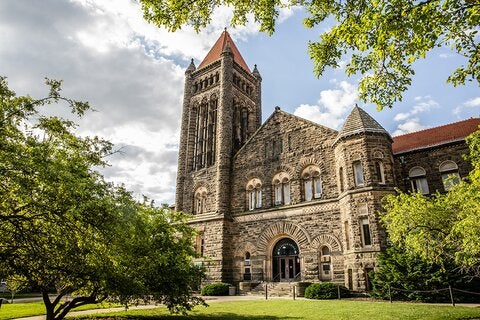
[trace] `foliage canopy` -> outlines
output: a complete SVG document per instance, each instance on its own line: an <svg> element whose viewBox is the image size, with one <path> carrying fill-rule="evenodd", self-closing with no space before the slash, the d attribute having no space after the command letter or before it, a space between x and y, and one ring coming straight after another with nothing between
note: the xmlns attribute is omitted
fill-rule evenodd
<svg viewBox="0 0 480 320"><path fill-rule="evenodd" d="M193 264L194 250L192 244L193 230L185 225L185 215L135 201L130 193L107 182L94 168L106 164L104 158L112 152L112 144L98 137L80 137L74 134L75 122L54 116L44 116L38 111L41 106L65 102L75 115L82 116L89 108L89 104L61 97L61 81L47 80L50 95L41 99L34 99L28 96L17 96L8 86L5 77L0 78L0 267L10 283L24 283L39 289L42 293L48 319L62 319L71 309L84 304L94 303L113 297L125 303L148 296L167 305L171 311L185 311L204 301L191 296L204 272Z"/></svg>
<svg viewBox="0 0 480 320"><path fill-rule="evenodd" d="M390 195L384 198L384 204L385 212L381 218L389 235L390 241L395 245L404 249L408 252L430 262L434 262L441 265L453 261L467 272L480 276L480 221L480 131L476 131L466 139L470 149L470 158L473 168L468 177L452 188L445 194L435 194L429 197L424 196L419 193L400 193L396 195Z"/></svg>
<svg viewBox="0 0 480 320"><path fill-rule="evenodd" d="M140 0L145 20L174 32L184 25L191 25L198 31L210 23L213 11L220 6L232 6L234 13L231 22L233 26L245 24L250 17L260 25L260 30L270 34L275 31L275 24L280 8L302 7L308 12L304 22L305 26L311 28L325 21L336 21L333 26L320 35L319 41L308 43L308 50L314 62L314 71L317 76L321 76L327 67L337 68L342 60L349 59L346 68L347 76L359 73L363 76L359 84L360 98L367 102L375 103L378 109L393 106L395 102L401 101L403 92L410 86L414 72L413 63L420 58L425 58L428 52L436 47L449 46L457 53L466 58L466 64L458 67L446 80L456 86L464 84L468 81L480 82L480 46L478 33L480 24L480 4L478 0L325 0L276 0L266 1L244 0L196 0L190 1Z"/></svg>

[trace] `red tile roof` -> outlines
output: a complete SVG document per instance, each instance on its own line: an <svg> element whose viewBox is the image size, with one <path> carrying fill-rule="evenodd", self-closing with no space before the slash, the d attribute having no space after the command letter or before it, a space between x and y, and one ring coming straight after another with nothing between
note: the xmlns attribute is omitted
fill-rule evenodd
<svg viewBox="0 0 480 320"><path fill-rule="evenodd" d="M460 141L465 139L465 137L477 130L479 130L480 118L471 118L466 120L416 132L394 137L394 141L392 147L394 154L435 146L451 142Z"/></svg>
<svg viewBox="0 0 480 320"><path fill-rule="evenodd" d="M214 45L210 50L204 59L200 64L197 69L202 68L214 62L220 58L223 51L228 42L233 54L234 61L247 71L250 73L251 72L248 66L239 51L226 29L221 35Z"/></svg>

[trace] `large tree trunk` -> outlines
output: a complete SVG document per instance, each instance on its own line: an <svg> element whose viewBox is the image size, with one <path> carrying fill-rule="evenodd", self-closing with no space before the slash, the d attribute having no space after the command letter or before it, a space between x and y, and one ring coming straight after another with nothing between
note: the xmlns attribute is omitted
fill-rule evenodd
<svg viewBox="0 0 480 320"><path fill-rule="evenodd" d="M92 304L101 302L97 300L95 293L89 296L74 297L71 301L61 303L61 299L65 296L65 293L59 293L55 299L51 301L47 290L42 290L42 295L44 303L46 310L46 320L63 320L68 313L73 309L82 305L88 304Z"/></svg>

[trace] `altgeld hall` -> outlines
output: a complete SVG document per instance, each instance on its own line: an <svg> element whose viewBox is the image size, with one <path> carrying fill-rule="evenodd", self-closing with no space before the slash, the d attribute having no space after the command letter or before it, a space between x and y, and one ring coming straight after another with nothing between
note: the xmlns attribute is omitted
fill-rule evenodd
<svg viewBox="0 0 480 320"><path fill-rule="evenodd" d="M369 290L368 272L376 268L378 254L386 247L386 235L379 222L378 212L382 210L381 201L385 195L395 193L395 188L430 194L437 191L444 192L457 180L468 174L472 166L461 156L469 152L464 138L479 128L480 118L474 118L392 138L383 127L360 107L354 105L340 132L277 109L261 124L261 76L256 66L251 71L226 30L225 30L198 67L192 62L186 71L179 152L175 210L194 214L189 223L197 230L196 247L199 261L207 270L207 282L224 282L236 285L244 292L262 282L307 282L330 281L344 285L351 290L362 291Z"/></svg>

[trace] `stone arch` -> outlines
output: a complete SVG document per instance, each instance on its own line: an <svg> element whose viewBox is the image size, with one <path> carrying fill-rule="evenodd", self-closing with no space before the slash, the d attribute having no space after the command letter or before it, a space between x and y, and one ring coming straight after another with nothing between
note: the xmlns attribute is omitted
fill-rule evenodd
<svg viewBox="0 0 480 320"><path fill-rule="evenodd" d="M316 237L311 243L311 247L313 248L317 248L317 251L321 250L321 247L325 246L329 247L331 253L335 254L337 253L341 253L342 249L340 241L334 236L330 234L323 234L321 235Z"/></svg>
<svg viewBox="0 0 480 320"><path fill-rule="evenodd" d="M245 185L250 179L257 177L263 181L264 179L265 181L265 175L263 171L256 169L252 169L254 170L249 170L245 176L241 178L245 181Z"/></svg>
<svg viewBox="0 0 480 320"><path fill-rule="evenodd" d="M320 164L318 160L317 162L317 159L312 156L313 157L303 158L299 161L299 165L298 170L299 174L307 167L311 165L314 165L320 167Z"/></svg>
<svg viewBox="0 0 480 320"><path fill-rule="evenodd" d="M248 241L242 245L236 248L235 252L234 253L234 259L238 259L243 260L246 251L247 252L248 252L252 255L250 256L255 256L257 253L257 249L253 243Z"/></svg>
<svg viewBox="0 0 480 320"><path fill-rule="evenodd" d="M356 151L352 153L351 156L352 161L360 161L364 160L364 155L363 153L359 151Z"/></svg>
<svg viewBox="0 0 480 320"><path fill-rule="evenodd" d="M196 190L202 187L207 189L208 190L210 189L208 183L204 181L195 181L193 186L193 190Z"/></svg>
<svg viewBox="0 0 480 320"><path fill-rule="evenodd" d="M283 165L279 165L273 170L272 174L272 178L277 174L282 172L286 172L289 176L290 178L290 180L295 179L296 175L297 176L293 168L289 166Z"/></svg>
<svg viewBox="0 0 480 320"><path fill-rule="evenodd" d="M385 153L379 150L380 149L376 149L374 150L373 150L372 154L372 158L375 159L383 160L385 158L384 154Z"/></svg>
<svg viewBox="0 0 480 320"><path fill-rule="evenodd" d="M307 231L303 228L291 222L285 221L279 221L271 224L266 227L261 231L260 235L257 240L257 248L258 254L268 255L277 241L281 238L285 237L289 237L295 241L299 245L300 249L306 249L310 241L310 236Z"/></svg>

